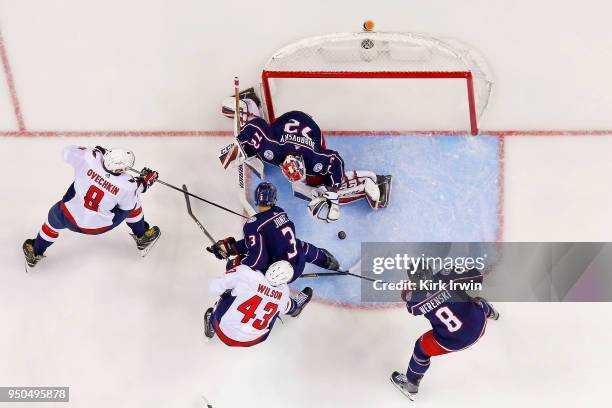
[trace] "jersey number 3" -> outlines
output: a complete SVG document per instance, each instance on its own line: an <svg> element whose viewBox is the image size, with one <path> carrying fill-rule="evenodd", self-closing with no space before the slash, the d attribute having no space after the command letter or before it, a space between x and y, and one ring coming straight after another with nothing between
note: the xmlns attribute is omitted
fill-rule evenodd
<svg viewBox="0 0 612 408"><path fill-rule="evenodd" d="M84 205L86 208L97 212L100 203L104 195L103 191L95 186L91 185L89 188L84 198Z"/></svg>
<svg viewBox="0 0 612 408"><path fill-rule="evenodd" d="M247 323L256 317L256 312L262 301L261 297L255 295L237 307L237 310L244 314L244 316L240 323ZM268 302L263 309L266 312L262 319L255 319L252 324L253 327L258 330L263 330L267 328L271 318L277 313L278 305L272 302Z"/></svg>

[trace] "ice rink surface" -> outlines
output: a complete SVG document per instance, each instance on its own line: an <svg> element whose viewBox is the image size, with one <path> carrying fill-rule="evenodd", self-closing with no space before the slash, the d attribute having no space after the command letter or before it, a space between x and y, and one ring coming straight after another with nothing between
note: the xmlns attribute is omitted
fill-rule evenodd
<svg viewBox="0 0 612 408"><path fill-rule="evenodd" d="M355 301L354 282L341 277L315 287L323 298L311 304L298 320L283 319L265 344L249 349L231 349L216 341L203 341L201 312L215 301L206 294L209 281L223 272L223 265L202 250L207 241L185 212L182 196L158 184L142 198L146 219L162 228L162 238L146 259L140 258L124 225L98 238L65 232L32 274L24 274L20 244L34 234L71 182L72 169L61 162L60 151L67 144L124 146L136 151L137 165L154 167L165 181L188 185L191 190L239 211L235 175L221 169L215 153L228 142L229 122L219 114L219 100L231 92L231 77L239 74L244 84L255 83L265 59L282 45L310 35L356 30L363 19L370 17L389 30L433 32L466 40L482 52L495 71L495 93L481 124L484 136L473 139L459 136L329 136L329 145L344 154L348 168L366 168L394 175L393 206L373 213L363 203L344 209L341 225L321 226L306 217L303 203L281 190L281 204L297 222L299 235L338 253L344 264L353 263L359 237L417 240L600 241L612 239L612 190L610 186L612 132L592 129L612 129L612 82L609 77L611 33L608 22L611 7L607 2L592 0L576 3L467 0L460 4L447 0L422 4L416 2L314 1L308 3L269 1L265 5L234 0L216 4L198 1L0 1L1 55L5 69L0 75L0 170L5 177L0 192L0 334L0 385L70 385L70 407L201 407L202 394L216 407L403 407L411 403L388 383L389 373L406 367L415 340L429 327L426 319L412 318L401 308L367 310L329 305L325 300ZM612 360L604 349L612 340L610 304L599 303L501 303L502 320L490 323L485 336L469 350L433 359L416 404L428 407L490 405L513 408L527 403L545 407L602 405L607 399ZM193 207L215 237L240 234L241 219L196 202ZM341 226L350 237L342 244L334 237ZM365 116L376 113L376 103L365 101ZM134 131L130 136L106 136L104 131ZM440 114L431 128L444 129L444 114ZM325 123L325 130L342 130L341 124ZM534 131L530 129L570 129L578 131ZM269 178L278 180L278 172L268 171ZM519 133L498 129L528 129Z"/></svg>
<svg viewBox="0 0 612 408"><path fill-rule="evenodd" d="M300 239L331 250L344 268L349 269L360 262L361 241L378 242L405 241L495 241L498 229L499 155L499 142L497 137L443 136L361 136L326 137L327 147L342 153L346 170L369 170L381 174L393 174L392 205L383 210L373 211L365 201L343 206L341 219L333 224L323 224L311 218L306 209L306 202L293 197L290 187L278 169L267 167L265 178L280 186L279 205L285 209L296 225L296 231ZM360 280L346 279L311 279L300 281L298 286L311 285L320 297L341 302L360 303ZM341 242L336 234L341 230L346 232L347 238ZM384 160L369 152L386 152ZM254 176L251 183L252 191L259 180ZM315 273L316 267L308 265L307 269Z"/></svg>

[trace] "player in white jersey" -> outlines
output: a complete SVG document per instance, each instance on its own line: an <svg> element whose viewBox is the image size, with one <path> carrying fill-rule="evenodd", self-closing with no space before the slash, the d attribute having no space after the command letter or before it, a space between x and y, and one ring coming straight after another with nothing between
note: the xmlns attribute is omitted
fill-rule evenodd
<svg viewBox="0 0 612 408"><path fill-rule="evenodd" d="M266 340L279 314L287 314L294 317L298 316L312 297L312 289L308 287L294 297L290 295L290 290L287 284L293 276L293 269L290 263L284 260L273 263L264 274L245 265L240 265L229 271L222 277L216 279L211 282L209 289L211 295L220 297L214 308L209 308L206 312L204 318L205 333L206 337L211 338L216 334L222 342L229 346L236 347L249 347L260 343Z"/></svg>
<svg viewBox="0 0 612 408"><path fill-rule="evenodd" d="M22 246L28 268L34 267L44 256L45 250L59 238L59 230L66 228L75 232L93 235L101 234L112 229L125 220L133 232L132 236L144 256L159 237L161 232L157 226L152 227L144 220L139 195L147 190L158 178L158 173L149 169L143 169L140 177L133 178L127 172L134 164L135 158L133 152L121 148L105 149L98 146L92 148L69 146L64 148L62 154L64 161L73 167L75 179L62 199L50 209L47 220L42 226L36 238L26 240Z"/></svg>

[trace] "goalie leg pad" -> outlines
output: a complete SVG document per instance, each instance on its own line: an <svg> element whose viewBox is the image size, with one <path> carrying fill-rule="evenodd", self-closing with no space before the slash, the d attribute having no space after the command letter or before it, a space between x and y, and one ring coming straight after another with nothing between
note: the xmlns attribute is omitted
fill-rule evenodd
<svg viewBox="0 0 612 408"><path fill-rule="evenodd" d="M369 178L364 179L364 190L366 199L371 208L378 209L380 204L380 190L376 183Z"/></svg>
<svg viewBox="0 0 612 408"><path fill-rule="evenodd" d="M378 196L376 184L376 176L373 172L362 170L357 170L355 171L349 171L345 173L344 179L341 187L338 191L340 202L340 204L346 204L366 198L368 202L373 201L374 203L378 201Z"/></svg>
<svg viewBox="0 0 612 408"><path fill-rule="evenodd" d="M253 99L245 99L241 98L240 102L241 124L243 126L246 122L255 118L262 118L262 113L257 104ZM223 100L222 105L222 111L223 115L229 118L235 118L235 99L233 96L227 98Z"/></svg>

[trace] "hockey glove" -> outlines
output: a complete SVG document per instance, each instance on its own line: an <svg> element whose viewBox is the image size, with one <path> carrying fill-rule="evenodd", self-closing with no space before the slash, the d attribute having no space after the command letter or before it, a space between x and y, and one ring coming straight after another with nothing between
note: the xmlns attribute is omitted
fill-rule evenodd
<svg viewBox="0 0 612 408"><path fill-rule="evenodd" d="M106 152L106 149L100 146L95 146L94 150L99 151L103 156Z"/></svg>
<svg viewBox="0 0 612 408"><path fill-rule="evenodd" d="M211 246L206 248L206 250L214 255L217 259L222 260L227 258L232 255L237 255L236 244L236 240L232 237L225 238L227 239L217 241L216 243Z"/></svg>
<svg viewBox="0 0 612 408"><path fill-rule="evenodd" d="M333 191L326 191L312 199L308 205L309 213L315 218L320 221L329 223L337 221L339 218L340 213L338 193Z"/></svg>
<svg viewBox="0 0 612 408"><path fill-rule="evenodd" d="M157 172L145 167L140 172L141 176L136 179L138 183L143 186L143 192L146 192L150 186L151 186L157 181L159 176L158 172Z"/></svg>

